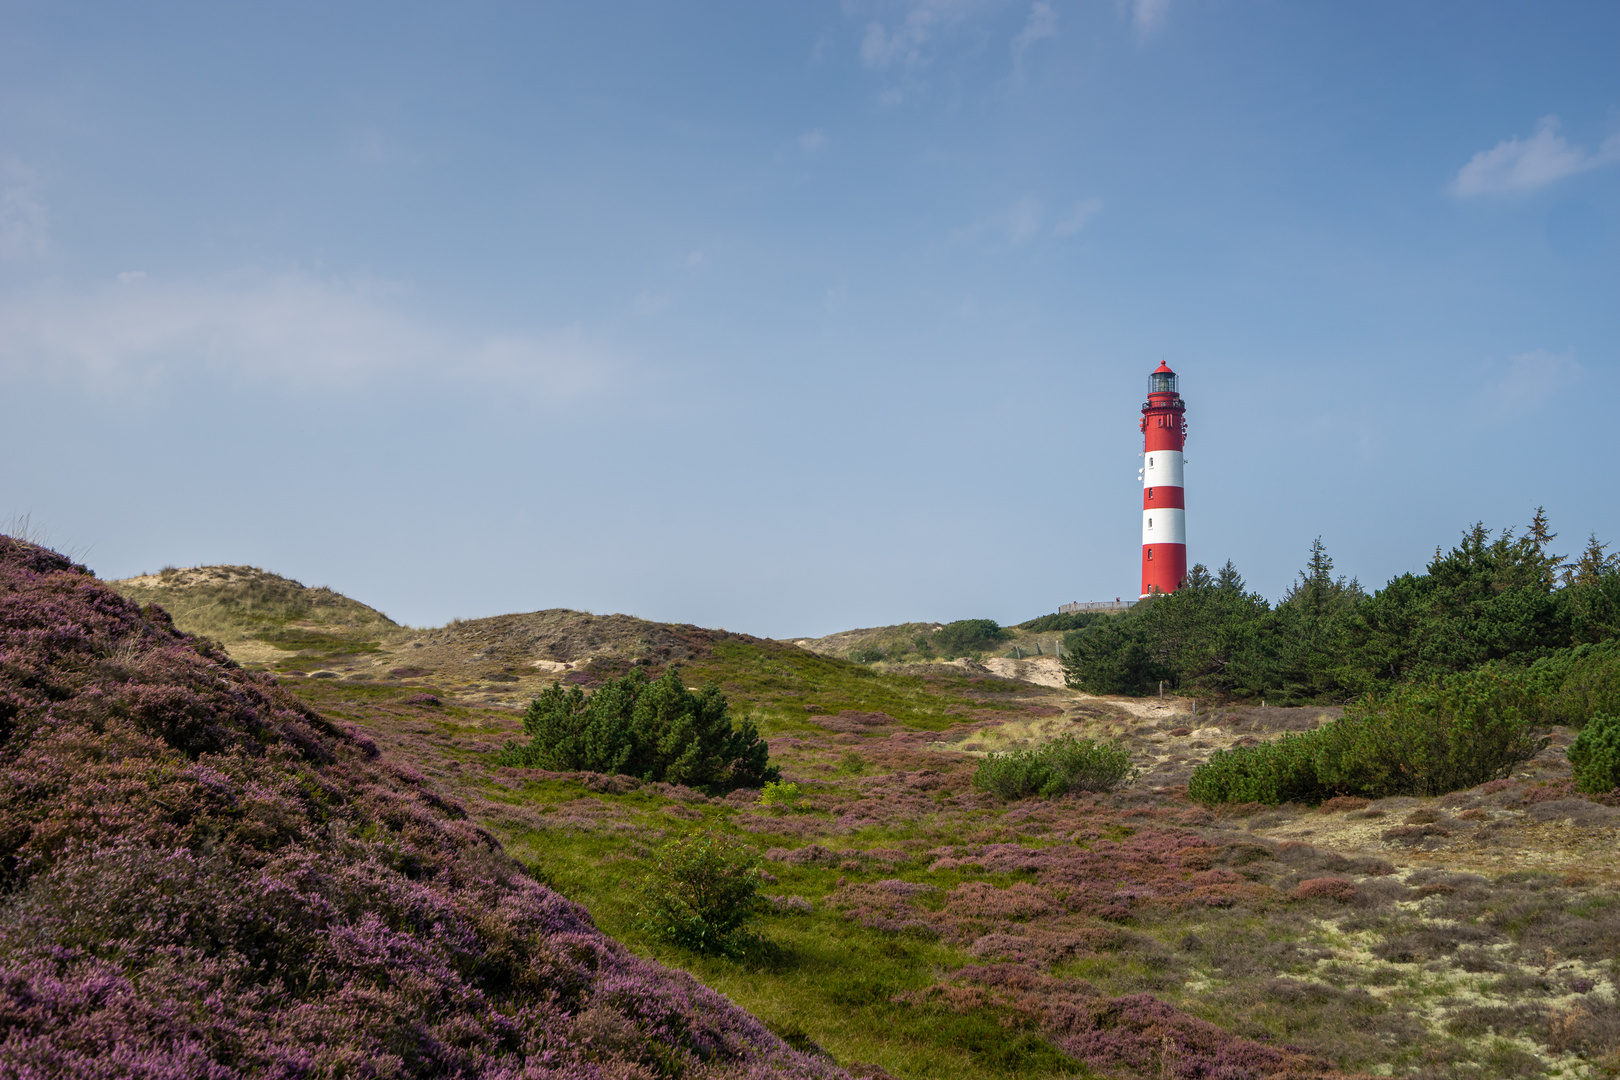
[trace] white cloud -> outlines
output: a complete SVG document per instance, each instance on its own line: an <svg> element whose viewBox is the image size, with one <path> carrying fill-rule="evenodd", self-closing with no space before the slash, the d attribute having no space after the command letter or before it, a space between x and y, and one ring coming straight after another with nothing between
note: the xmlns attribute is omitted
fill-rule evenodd
<svg viewBox="0 0 1620 1080"><path fill-rule="evenodd" d="M1559 120L1555 115L1549 115L1538 122L1535 133L1526 139L1513 138L1501 141L1492 149L1477 153L1460 170L1450 186L1452 194L1463 197L1534 190L1568 176L1620 160L1620 134L1610 136L1595 154L1571 144L1558 132Z"/></svg>
<svg viewBox="0 0 1620 1080"><path fill-rule="evenodd" d="M20 259L45 255L49 247L48 216L46 208L38 194L38 184L34 173L15 160L7 160L0 168L0 259Z"/></svg>
<svg viewBox="0 0 1620 1080"><path fill-rule="evenodd" d="M1057 21L1056 13L1051 4L1042 0L1038 0L1033 5L1025 24L1019 34L1015 36L1011 44L1011 49L1015 62L1020 61L1028 48L1042 39L1055 36Z"/></svg>
<svg viewBox="0 0 1620 1080"><path fill-rule="evenodd" d="M999 209L986 217L970 225L953 231L950 235L952 241L970 241L988 236L1003 240L1010 246L1018 246L1028 241L1038 233L1045 214L1044 203L1033 197L1026 197Z"/></svg>
<svg viewBox="0 0 1620 1080"><path fill-rule="evenodd" d="M569 397L601 387L612 378L617 362L608 351L591 343L578 326L542 334L461 335L431 324L410 310L408 290L387 282L327 280L296 272L279 274L245 271L222 280L169 283L126 271L117 282L77 291L56 285L0 297L0 372L79 381L94 390L116 393L209 373L290 387L368 385L383 379L491 383L540 399Z"/></svg>
<svg viewBox="0 0 1620 1080"><path fill-rule="evenodd" d="M1061 237L1069 236L1079 232L1096 216L1103 210L1103 204L1099 198L1091 197L1076 203L1054 227L1054 235Z"/></svg>
<svg viewBox="0 0 1620 1080"><path fill-rule="evenodd" d="M824 132L817 128L800 136L797 141L800 148L805 154L813 154L818 153L826 148L828 140Z"/></svg>
<svg viewBox="0 0 1620 1080"><path fill-rule="evenodd" d="M896 63L909 69L926 63L928 58L924 49L938 33L955 25L986 5L985 0L913 0L904 6L904 13L889 25L877 20L868 23L862 40L861 51L862 61L868 67L882 69Z"/></svg>
<svg viewBox="0 0 1620 1080"><path fill-rule="evenodd" d="M1128 6L1130 10L1133 26L1139 36L1146 37L1162 29L1168 18L1169 0L1129 0Z"/></svg>
<svg viewBox="0 0 1620 1080"><path fill-rule="evenodd" d="M1570 353L1552 353L1545 350L1538 350L1510 357L1507 373L1482 388L1486 400L1500 416L1514 416L1534 411L1548 404L1560 393L1583 380L1586 372Z"/></svg>
<svg viewBox="0 0 1620 1080"><path fill-rule="evenodd" d="M1020 244L1033 237L1038 230L1045 209L1037 199L1025 198L1007 208L1001 213L1009 242L1013 244Z"/></svg>
<svg viewBox="0 0 1620 1080"><path fill-rule="evenodd" d="M656 293L644 290L638 293L635 299L634 306L636 314L643 316L650 316L660 314L668 310L673 306L674 298L672 294L666 292Z"/></svg>

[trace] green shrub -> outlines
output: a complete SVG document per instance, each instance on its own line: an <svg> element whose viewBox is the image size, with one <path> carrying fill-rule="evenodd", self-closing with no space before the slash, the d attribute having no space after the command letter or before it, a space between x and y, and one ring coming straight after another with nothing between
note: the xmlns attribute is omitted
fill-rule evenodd
<svg viewBox="0 0 1620 1080"><path fill-rule="evenodd" d="M1120 747L1065 736L1039 748L992 754L986 757L975 772L972 783L976 789L988 791L1005 799L1016 799L1036 795L1051 797L1075 791L1109 791L1127 782L1136 775L1127 751Z"/></svg>
<svg viewBox="0 0 1620 1080"><path fill-rule="evenodd" d="M799 784L792 782L771 781L765 784L761 792L759 801L762 805L792 807L796 806L802 797L802 791Z"/></svg>
<svg viewBox="0 0 1620 1080"><path fill-rule="evenodd" d="M1620 715L1620 641L1609 641L1594 645L1582 645L1560 651L1533 663L1530 672L1534 687L1542 699L1542 716L1546 722L1567 724L1579 728L1593 717L1600 715Z"/></svg>
<svg viewBox="0 0 1620 1080"><path fill-rule="evenodd" d="M685 686L678 669L673 667L653 683L639 669L609 682L588 697L578 685L565 689L555 683L533 700L524 715L524 729L531 739L527 746L507 745L497 760L503 765L632 775L649 782L664 781L712 791L757 786L780 777L779 770L768 764L768 748L750 719L733 726L724 695L711 684L694 693Z"/></svg>
<svg viewBox="0 0 1620 1080"><path fill-rule="evenodd" d="M882 649L872 646L861 646L850 653L850 659L855 662L865 664L878 662L887 659L886 653Z"/></svg>
<svg viewBox="0 0 1620 1080"><path fill-rule="evenodd" d="M1591 717L1567 751L1567 755L1572 765L1577 786L1583 791L1595 794L1605 794L1620 787L1620 716L1605 715Z"/></svg>
<svg viewBox="0 0 1620 1080"><path fill-rule="evenodd" d="M1431 683L1402 687L1379 699L1366 699L1341 718L1309 733L1287 736L1273 743L1218 752L1196 769L1189 783L1189 797L1204 803L1255 801L1273 804L1286 801L1318 802L1335 794L1379 798L1394 795L1434 796L1503 777L1546 745L1533 734L1539 703L1528 678L1489 667Z"/></svg>
<svg viewBox="0 0 1620 1080"><path fill-rule="evenodd" d="M1039 617L1017 625L1016 629L1037 633L1063 632L1081 629L1110 616L1102 612L1077 612L1073 613L1055 613Z"/></svg>
<svg viewBox="0 0 1620 1080"><path fill-rule="evenodd" d="M1272 805L1291 801L1318 802L1328 796L1318 778L1315 760L1316 744L1315 733L1288 734L1273 743L1215 751L1207 762L1195 769L1188 786L1189 797L1201 803L1258 802Z"/></svg>
<svg viewBox="0 0 1620 1080"><path fill-rule="evenodd" d="M947 624L932 634L931 643L944 657L949 658L987 650L1009 636L995 621L987 619L966 619Z"/></svg>
<svg viewBox="0 0 1620 1080"><path fill-rule="evenodd" d="M705 831L665 843L657 852L654 867L642 890L641 928L652 935L701 952L731 955L743 951L762 905L762 856L755 847L717 833Z"/></svg>

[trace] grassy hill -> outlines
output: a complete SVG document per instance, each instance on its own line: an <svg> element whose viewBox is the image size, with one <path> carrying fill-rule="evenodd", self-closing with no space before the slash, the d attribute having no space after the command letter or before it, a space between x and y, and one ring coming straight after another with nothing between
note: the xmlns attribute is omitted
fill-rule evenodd
<svg viewBox="0 0 1620 1080"><path fill-rule="evenodd" d="M790 1045L889 1077L1222 1077L1403 1075L1426 1078L1610 1076L1620 1072L1620 810L1574 792L1562 750L1571 733L1554 728L1552 745L1508 779L1435 799L1336 800L1321 807L1195 806L1184 795L1190 769L1218 749L1314 727L1336 710L1237 707L1194 713L1191 701L1100 698L996 676L983 662L852 661L861 644L905 639L943 624L909 624L797 644L621 617L551 611L466 622L432 631L374 631L375 653L352 653L323 680L298 673L314 653L280 651L264 663L324 719L376 741L384 760L411 769L636 954L686 971L749 1010ZM690 684L712 680L761 724L776 762L803 793L795 806L763 806L747 791L724 798L621 778L498 767L496 752L523 733L514 707L554 679L592 687L639 666L654 674L678 662ZM643 934L636 899L663 839L702 828L739 837L768 853L779 907L764 917L765 947L736 958L698 957ZM980 755L1069 733L1121 741L1144 775L1114 794L1003 803L971 787Z"/></svg>
<svg viewBox="0 0 1620 1080"><path fill-rule="evenodd" d="M666 1077L844 1077L826 1057L795 1051L735 1005L678 971L641 959L601 932L586 911L535 880L494 838L397 756L381 756L371 739L309 708L266 676L244 672L214 648L178 633L161 611L125 601L55 553L0 535L0 1007L0 1075L56 1078L171 1077L567 1077L590 1080Z"/></svg>
<svg viewBox="0 0 1620 1080"><path fill-rule="evenodd" d="M925 663L954 658L1056 656L1069 620L1053 615L998 629L995 635L975 640L971 633L962 633L965 624L989 620L964 620L951 623L908 622L889 626L849 630L814 639L800 639L794 643L810 651L865 663L886 662L892 664Z"/></svg>

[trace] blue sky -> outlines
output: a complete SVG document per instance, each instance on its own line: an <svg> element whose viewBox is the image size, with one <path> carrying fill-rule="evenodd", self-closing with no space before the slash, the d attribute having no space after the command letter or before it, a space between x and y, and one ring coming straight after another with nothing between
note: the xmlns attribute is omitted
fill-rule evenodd
<svg viewBox="0 0 1620 1080"><path fill-rule="evenodd" d="M1611 445L1620 301L1620 5L919 0L845 3L92 4L0 3L0 517L24 514L108 578L174 565L245 562L339 589L413 624L562 605L787 637L916 619L1026 619L1066 602L1133 594L1139 573L1138 414L1148 370L1168 360L1189 403L1188 534L1193 561L1234 561L1256 589L1280 596L1320 534L1340 569L1373 586L1424 561L1472 522L1520 525L1542 504L1571 552L1591 533L1620 541Z"/></svg>

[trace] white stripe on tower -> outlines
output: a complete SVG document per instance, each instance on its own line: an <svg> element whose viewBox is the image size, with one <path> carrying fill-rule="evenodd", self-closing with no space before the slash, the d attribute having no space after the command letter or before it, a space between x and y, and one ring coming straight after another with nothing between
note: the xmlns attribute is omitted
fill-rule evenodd
<svg viewBox="0 0 1620 1080"><path fill-rule="evenodd" d="M1186 545L1186 521L1184 508L1144 510L1142 516L1142 542L1144 546L1153 545Z"/></svg>
<svg viewBox="0 0 1620 1080"><path fill-rule="evenodd" d="M1184 456L1181 450L1157 450L1144 452L1143 481L1143 489L1159 487L1184 487Z"/></svg>

